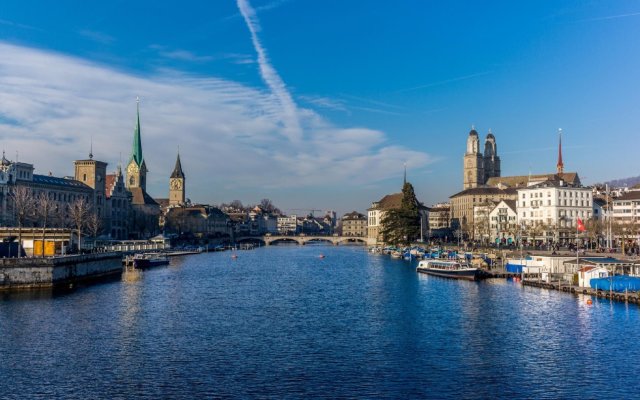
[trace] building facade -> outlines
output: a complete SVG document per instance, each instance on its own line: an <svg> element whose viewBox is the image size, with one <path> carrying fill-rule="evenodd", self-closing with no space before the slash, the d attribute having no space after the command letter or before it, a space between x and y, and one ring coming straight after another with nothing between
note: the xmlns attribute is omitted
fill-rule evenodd
<svg viewBox="0 0 640 400"><path fill-rule="evenodd" d="M593 208L592 189L579 186L571 186L562 180L551 180L517 190L518 198L517 208L518 219L524 230L523 237L536 241L557 242L563 243L569 240L575 240L578 221L580 219L583 223L592 218Z"/></svg>
<svg viewBox="0 0 640 400"><path fill-rule="evenodd" d="M489 212L490 234L490 240L497 244L504 245L508 245L516 242L518 237L519 231L517 208L517 201L511 200L502 200Z"/></svg>
<svg viewBox="0 0 640 400"><path fill-rule="evenodd" d="M383 242L382 231L384 227L383 222L385 214L388 210L399 208L402 205L403 193L395 193L384 196L381 200L372 203L372 205L367 211L367 234L368 242L382 244ZM424 237L427 233L429 228L429 213L428 208L419 204L420 222L422 235L418 240L423 241Z"/></svg>
<svg viewBox="0 0 640 400"><path fill-rule="evenodd" d="M298 233L299 229L298 223L298 219L297 215L293 214L288 216L277 216L277 230L279 234L284 235L294 235Z"/></svg>
<svg viewBox="0 0 640 400"><path fill-rule="evenodd" d="M179 206L169 208L165 217L165 233L179 235L187 234L192 235L197 238L211 238L230 237L231 233L231 226L229 216L222 212L219 208L207 205L194 205L192 206Z"/></svg>
<svg viewBox="0 0 640 400"><path fill-rule="evenodd" d="M129 230L131 210L131 198L130 193L126 190L125 179L122 173L122 169L119 165L117 171L106 176L105 189L106 207L105 232L109 235L111 239L118 240L125 240L129 238Z"/></svg>
<svg viewBox="0 0 640 400"><path fill-rule="evenodd" d="M517 200L517 190L509 188L502 189L497 187L477 187L464 190L450 197L451 207L451 226L453 230L462 230L467 237L472 238L475 231L474 222L474 208L478 206L485 206L500 202L502 200Z"/></svg>
<svg viewBox="0 0 640 400"><path fill-rule="evenodd" d="M364 215L355 211L344 215L341 220L342 230L342 236L367 237L367 217Z"/></svg>

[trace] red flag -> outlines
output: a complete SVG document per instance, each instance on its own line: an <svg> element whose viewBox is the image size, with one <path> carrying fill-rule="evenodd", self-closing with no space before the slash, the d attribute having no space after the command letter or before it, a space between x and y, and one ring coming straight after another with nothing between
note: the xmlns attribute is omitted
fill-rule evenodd
<svg viewBox="0 0 640 400"><path fill-rule="evenodd" d="M578 219L577 222L577 229L579 232L583 232L586 231L586 228L582 220L580 219Z"/></svg>

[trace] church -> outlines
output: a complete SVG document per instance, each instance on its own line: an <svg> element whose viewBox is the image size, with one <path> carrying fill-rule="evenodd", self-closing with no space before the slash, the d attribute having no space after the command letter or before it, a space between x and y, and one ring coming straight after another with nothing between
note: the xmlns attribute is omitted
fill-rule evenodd
<svg viewBox="0 0 640 400"><path fill-rule="evenodd" d="M142 147L140 117L139 100L137 100L137 117L133 141L131 157L126 169L126 176L125 185L126 189L131 195L131 209L132 213L130 221L129 236L132 238L140 239L152 237L159 233L159 227L160 205L146 192L147 176L148 170L143 156Z"/></svg>
<svg viewBox="0 0 640 400"><path fill-rule="evenodd" d="M451 223L453 229L466 229L474 224L474 207L484 207L505 200L517 200L517 190L539 183L547 181L557 182L561 181L568 186L581 187L580 177L574 172L564 172L564 164L562 158L562 141L560 135L558 149L558 161L556 167L556 173L531 175L511 176L501 177L501 162L497 150L497 141L490 129L485 139L484 152L480 152L480 140L477 132L473 126L468 135L466 145L466 151L463 157L463 190L451 196Z"/></svg>

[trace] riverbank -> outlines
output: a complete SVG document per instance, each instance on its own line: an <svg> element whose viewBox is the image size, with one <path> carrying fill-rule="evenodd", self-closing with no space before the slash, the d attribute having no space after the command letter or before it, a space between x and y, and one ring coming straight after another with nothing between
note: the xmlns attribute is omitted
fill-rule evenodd
<svg viewBox="0 0 640 400"><path fill-rule="evenodd" d="M0 291L41 289L63 286L82 281L89 281L121 273L122 269L121 262L122 254L118 252L78 255L73 255L45 258L10 258L0 259Z"/></svg>

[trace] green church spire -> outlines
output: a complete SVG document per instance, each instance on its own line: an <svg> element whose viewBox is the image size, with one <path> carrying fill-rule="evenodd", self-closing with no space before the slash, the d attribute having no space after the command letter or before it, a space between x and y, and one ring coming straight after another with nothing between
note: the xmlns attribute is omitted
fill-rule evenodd
<svg viewBox="0 0 640 400"><path fill-rule="evenodd" d="M137 121L134 133L133 145L132 150L132 155L131 159L136 162L139 167L142 165L143 161L141 137L140 119L139 112L139 98L136 99L137 105Z"/></svg>

